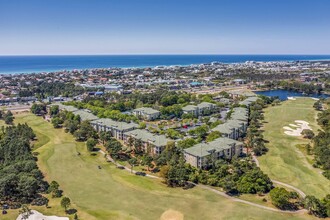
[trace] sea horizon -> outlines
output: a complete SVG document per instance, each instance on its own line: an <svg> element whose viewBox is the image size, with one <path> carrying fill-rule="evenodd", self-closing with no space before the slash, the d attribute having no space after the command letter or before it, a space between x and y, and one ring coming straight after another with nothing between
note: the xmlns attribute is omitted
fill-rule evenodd
<svg viewBox="0 0 330 220"><path fill-rule="evenodd" d="M230 63L243 63L247 61L264 62L275 62L312 61L326 61L330 60L330 55L316 55L272 54L204 54L139 54L141 55L133 54L103 55L99 54L91 55L83 54L85 55L0 55L0 74L26 74L48 72L67 71L89 69L118 68L150 68L158 66L183 66L204 64L213 62Z"/></svg>

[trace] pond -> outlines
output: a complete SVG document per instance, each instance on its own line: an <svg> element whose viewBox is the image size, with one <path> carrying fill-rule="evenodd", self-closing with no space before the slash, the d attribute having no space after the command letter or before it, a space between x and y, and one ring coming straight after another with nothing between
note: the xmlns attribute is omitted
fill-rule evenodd
<svg viewBox="0 0 330 220"><path fill-rule="evenodd" d="M257 91L255 91L256 94L261 95L269 96L271 97L278 96L280 100L287 100L289 96L290 97L305 97L322 98L326 98L330 97L330 95L322 94L316 94L305 95L304 93L300 92L293 91L280 89L275 90Z"/></svg>

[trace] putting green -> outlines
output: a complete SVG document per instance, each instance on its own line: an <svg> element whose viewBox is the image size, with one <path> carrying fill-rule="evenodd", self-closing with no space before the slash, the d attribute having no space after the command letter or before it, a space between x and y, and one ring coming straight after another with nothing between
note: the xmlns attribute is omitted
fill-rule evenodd
<svg viewBox="0 0 330 220"><path fill-rule="evenodd" d="M266 145L269 149L266 155L259 157L260 167L266 173L273 179L284 182L299 188L308 195L309 194L319 197L324 197L325 195L330 193L330 181L323 176L320 169L313 168L303 151L301 151L297 145L310 143L309 141L300 137L296 137L285 134L283 127L294 123L295 120L303 120L308 122L315 133L319 128L316 121L317 113L313 107L315 101L310 98L298 98L295 100L289 100L284 102L278 106L273 106L265 109L265 113L264 136L265 140L270 141Z"/></svg>
<svg viewBox="0 0 330 220"><path fill-rule="evenodd" d="M305 214L295 214L297 215L279 213L262 209L248 205L235 202L203 189L197 187L189 190L184 190L180 188L168 188L158 180L133 175L123 170L117 169L112 164L106 163L103 157L99 154L92 156L86 150L84 143L77 143L70 134L65 133L62 129L55 129L41 118L30 114L26 115L21 115L16 117L16 122L26 122L36 131L48 137L50 141L35 151L40 152L38 164L49 181L54 180L58 181L66 196L70 197L81 219L95 220L126 219L140 219L147 220L162 219L169 216L174 219L254 219L315 219ZM43 213L63 216L63 210L56 205L59 201L52 201L53 208L45 210L45 208L35 208ZM103 169L98 169L99 164ZM79 151L81 155L77 155Z"/></svg>

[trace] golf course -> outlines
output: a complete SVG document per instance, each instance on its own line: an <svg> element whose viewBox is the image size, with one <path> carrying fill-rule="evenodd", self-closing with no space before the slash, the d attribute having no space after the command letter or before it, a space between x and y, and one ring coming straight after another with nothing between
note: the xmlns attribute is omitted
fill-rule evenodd
<svg viewBox="0 0 330 220"><path fill-rule="evenodd" d="M308 195L314 195L317 197L321 198L330 193L330 181L321 174L322 170L314 168L312 165L313 156L307 154L304 146L310 142L308 139L305 139L301 136L290 136L290 132L293 133L296 128L295 121L300 120L307 121L315 134L319 128L316 121L317 117L317 112L313 107L315 100L308 98L298 98L295 100L288 100L276 106L272 106L265 109L265 121L263 129L264 131L264 139L268 142L266 145L269 150L265 155L258 158L262 170L269 175L270 178L276 180L289 184L298 188ZM293 131L288 132L286 129L292 129Z"/></svg>
<svg viewBox="0 0 330 220"><path fill-rule="evenodd" d="M141 219L145 220L164 219L261 219L317 219L304 213L294 214L281 213L267 210L236 202L199 187L187 190L180 188L169 188L158 180L145 177L141 177L116 168L113 164L107 163L101 154L91 155L87 150L84 143L75 141L72 135L65 133L63 129L54 129L51 124L40 117L27 113L15 115L15 123L27 123L36 132L38 140L35 144L36 152L38 152L38 164L47 181L57 180L65 195L71 199L72 203L71 207L78 210L79 219L91 220L128 219ZM291 183L303 188L307 192L308 187L312 187L311 193L317 192L321 194L326 191L326 181L316 171L304 166L304 160L299 155L286 157L282 155L279 149L273 149L262 160L262 168L272 176ZM47 215L65 216L64 210L59 205L60 199L50 199L49 208L41 207L31 207ZM18 210L9 210L9 214L0 217L5 220L14 220L18 215ZM286 166L291 170L287 171L283 168L292 158L296 159L299 166L295 171L290 165ZM313 185L303 187L305 179L295 180L296 175L309 171L304 177ZM296 151L293 146L284 145L278 148L291 148L287 152L292 154ZM270 168L280 162L282 169L275 172ZM265 161L273 156L276 160L268 165ZM314 114L307 114L313 121ZM308 109L309 104L301 103ZM278 106L273 109L279 109L284 106ZM279 175L285 171L287 175ZM266 118L270 112L268 108Z"/></svg>

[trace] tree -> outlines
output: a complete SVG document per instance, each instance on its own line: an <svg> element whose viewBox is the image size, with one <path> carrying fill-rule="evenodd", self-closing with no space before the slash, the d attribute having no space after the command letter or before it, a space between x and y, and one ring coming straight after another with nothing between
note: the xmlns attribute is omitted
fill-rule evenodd
<svg viewBox="0 0 330 220"><path fill-rule="evenodd" d="M206 137L206 141L209 142L210 142L216 139L221 137L221 133L218 131L214 131L212 132Z"/></svg>
<svg viewBox="0 0 330 220"><path fill-rule="evenodd" d="M308 129L302 129L304 130L300 133L305 137L303 138L312 139L314 136L314 132L312 130Z"/></svg>
<svg viewBox="0 0 330 220"><path fill-rule="evenodd" d="M150 169L148 168L152 166L152 164L153 158L149 155L144 155L142 158L142 164L147 166L148 171Z"/></svg>
<svg viewBox="0 0 330 220"><path fill-rule="evenodd" d="M22 205L22 207L20 211L18 212L20 213L23 220L28 219L29 219L29 217L32 213L30 209L27 205Z"/></svg>
<svg viewBox="0 0 330 220"><path fill-rule="evenodd" d="M61 208L62 206L65 210L66 212L68 208L71 204L71 202L69 198L67 197L63 197L61 201Z"/></svg>
<svg viewBox="0 0 330 220"><path fill-rule="evenodd" d="M52 117L58 114L59 112L59 106L58 105L54 105L50 107L50 114Z"/></svg>
<svg viewBox="0 0 330 220"><path fill-rule="evenodd" d="M178 148L185 149L193 146L198 143L196 141L196 140L192 138L186 138L186 139L178 141L177 144Z"/></svg>
<svg viewBox="0 0 330 220"><path fill-rule="evenodd" d="M169 129L167 129L166 132L167 136L172 139L177 139L182 137L182 135L178 131L171 128Z"/></svg>
<svg viewBox="0 0 330 220"><path fill-rule="evenodd" d="M31 112L34 114L38 115L45 114L46 112L46 105L44 104L38 104L34 103L31 107Z"/></svg>
<svg viewBox="0 0 330 220"><path fill-rule="evenodd" d="M6 124L12 124L13 122L14 117L13 116L12 112L10 110L8 111L7 112L4 116L4 120Z"/></svg>
<svg viewBox="0 0 330 220"><path fill-rule="evenodd" d="M270 191L270 195L272 203L273 204L277 207L284 210L293 210L297 209L297 206L291 200L299 197L296 192L290 192L283 188L280 188L276 187Z"/></svg>
<svg viewBox="0 0 330 220"><path fill-rule="evenodd" d="M62 119L58 117L53 117L55 118L52 118L51 122L54 128L58 128L62 126L60 125L64 122L63 121Z"/></svg>
<svg viewBox="0 0 330 220"><path fill-rule="evenodd" d="M140 122L139 125L139 129L145 129L146 127L146 123L144 122Z"/></svg>
<svg viewBox="0 0 330 220"><path fill-rule="evenodd" d="M103 144L107 141L109 141L112 137L112 136L111 132L103 131L101 131L99 137L100 135L100 140L101 140Z"/></svg>
<svg viewBox="0 0 330 220"><path fill-rule="evenodd" d="M76 131L75 130L74 135L77 141L85 141L89 138L97 138L97 134L95 130L91 125L89 121L84 121L80 124L80 128Z"/></svg>
<svg viewBox="0 0 330 220"><path fill-rule="evenodd" d="M138 162L136 158L134 157L133 157L129 159L128 162L130 164L131 168L131 174L133 172L133 168L136 164L137 165Z"/></svg>
<svg viewBox="0 0 330 220"><path fill-rule="evenodd" d="M93 138L89 138L86 143L87 149L87 150L91 152L92 150L93 152L95 145L96 147L97 141L97 140Z"/></svg>
<svg viewBox="0 0 330 220"><path fill-rule="evenodd" d="M74 220L78 220L79 219L77 213L75 213L74 216Z"/></svg>
<svg viewBox="0 0 330 220"><path fill-rule="evenodd" d="M329 218L330 216L330 194L328 194L323 198L322 203L326 209L326 212L328 213L326 213Z"/></svg>
<svg viewBox="0 0 330 220"><path fill-rule="evenodd" d="M203 139L204 138L205 138L209 130L208 126L205 124L203 125L202 125L194 129L188 131L190 132L187 132L191 135L194 135L198 137Z"/></svg>
<svg viewBox="0 0 330 220"><path fill-rule="evenodd" d="M272 182L269 177L265 174L258 168L248 171L241 176L237 183L238 187L238 190L243 193L253 193L251 194L260 193L265 193L270 191L272 187Z"/></svg>
<svg viewBox="0 0 330 220"><path fill-rule="evenodd" d="M107 142L106 142L105 146L107 150L111 156L111 157L115 159L119 157L118 156L119 153L122 149L122 145L119 141L114 138L112 138Z"/></svg>
<svg viewBox="0 0 330 220"><path fill-rule="evenodd" d="M319 199L314 196L308 195L307 195L304 200L304 205L305 209L307 209L309 213L314 215L318 217L326 217L326 209Z"/></svg>
<svg viewBox="0 0 330 220"><path fill-rule="evenodd" d="M59 189L59 185L56 181L52 181L50 184L49 189L48 187L48 192L51 193L53 198L60 198L62 195L62 190Z"/></svg>
<svg viewBox="0 0 330 220"><path fill-rule="evenodd" d="M43 179L43 175L38 168L36 161L31 152L32 147L31 142L35 136L32 129L25 124L19 124L16 126L9 126L3 129L0 140L0 198L5 201L13 201L25 204L27 204L38 198L39 193L44 193L48 187Z"/></svg>

